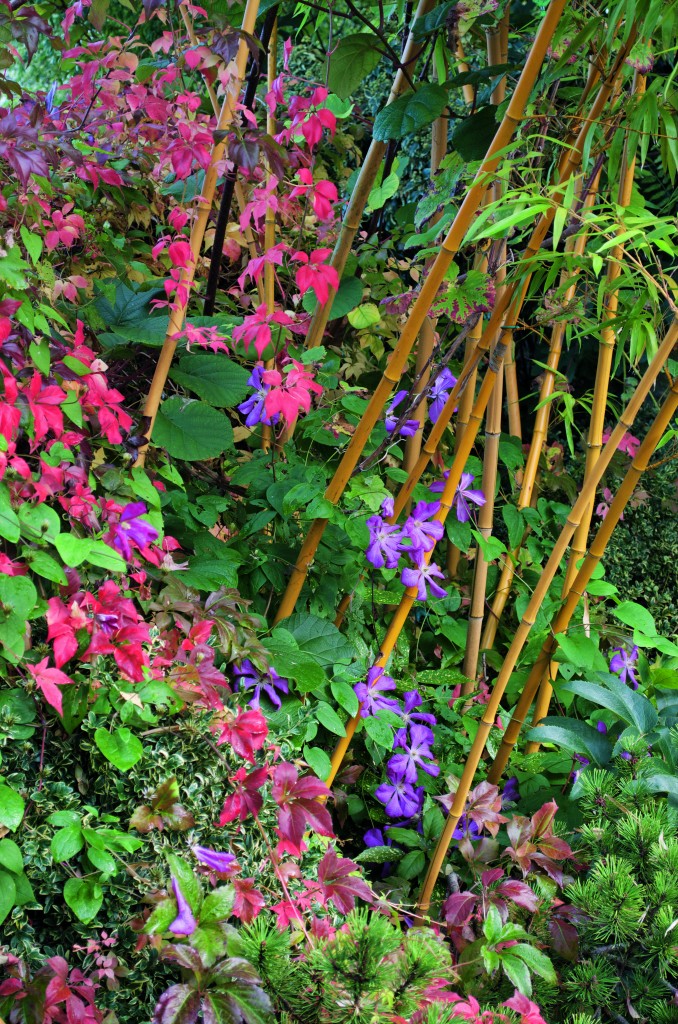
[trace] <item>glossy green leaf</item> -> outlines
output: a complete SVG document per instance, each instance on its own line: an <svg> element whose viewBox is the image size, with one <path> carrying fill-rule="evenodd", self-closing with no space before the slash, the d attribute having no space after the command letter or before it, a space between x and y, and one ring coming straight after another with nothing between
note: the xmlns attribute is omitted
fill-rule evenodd
<svg viewBox="0 0 678 1024"><path fill-rule="evenodd" d="M610 759L612 747L610 742L594 728L583 722L574 719L570 720L553 716L544 718L539 726L530 729L527 735L527 740L535 740L542 744L551 743L574 753L583 754L598 765L605 765Z"/></svg>
<svg viewBox="0 0 678 1024"><path fill-rule="evenodd" d="M203 402L176 396L162 403L154 426L153 441L157 446L165 449L172 458L188 461L198 461L216 458L233 445L233 432L231 424L226 415Z"/></svg>
<svg viewBox="0 0 678 1024"><path fill-rule="evenodd" d="M103 903L103 889L98 882L83 878L71 878L66 881L64 888L64 898L66 903L80 921L85 924L89 924L97 915Z"/></svg>
<svg viewBox="0 0 678 1024"><path fill-rule="evenodd" d="M328 82L329 89L342 99L348 98L358 87L367 75L377 66L383 54L377 49L378 42L374 33L356 33L341 38L331 53Z"/></svg>
<svg viewBox="0 0 678 1024"><path fill-rule="evenodd" d="M106 759L121 771L126 772L139 761L143 754L143 747L141 741L127 728L122 727L110 732L102 727L95 731L94 738L96 745Z"/></svg>
<svg viewBox="0 0 678 1024"><path fill-rule="evenodd" d="M25 803L21 795L8 786L0 783L0 824L15 832L23 819Z"/></svg>
<svg viewBox="0 0 678 1024"><path fill-rule="evenodd" d="M374 121L373 136L375 140L384 142L393 139L401 139L410 134L418 131L433 122L443 112L448 102L448 91L444 86L434 83L426 83L414 92L409 92L380 110Z"/></svg>
<svg viewBox="0 0 678 1024"><path fill-rule="evenodd" d="M177 366L172 368L170 375L173 380L212 406L223 408L233 407L244 400L249 390L248 385L249 371L222 353L192 353L183 356L179 361Z"/></svg>
<svg viewBox="0 0 678 1024"><path fill-rule="evenodd" d="M55 861L59 863L69 860L80 852L84 845L84 840L81 828L79 824L73 824L60 829L53 837L50 846L50 850Z"/></svg>

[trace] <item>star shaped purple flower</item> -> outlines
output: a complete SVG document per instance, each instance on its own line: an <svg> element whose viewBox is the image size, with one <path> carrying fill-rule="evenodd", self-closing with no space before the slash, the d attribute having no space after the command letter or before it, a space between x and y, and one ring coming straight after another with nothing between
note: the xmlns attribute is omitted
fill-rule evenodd
<svg viewBox="0 0 678 1024"><path fill-rule="evenodd" d="M376 568L395 568L399 561L401 550L401 532L398 526L386 524L380 515L374 515L368 519L366 524L370 535L369 543L366 552L366 559Z"/></svg>
<svg viewBox="0 0 678 1024"><path fill-rule="evenodd" d="M392 777L389 770L389 780L381 784L375 791L375 797L385 805L385 811L388 816L394 818L400 817L408 819L418 814L423 803L423 787L414 787L400 777Z"/></svg>
<svg viewBox="0 0 678 1024"><path fill-rule="evenodd" d="M434 547L436 542L442 538L444 531L444 524L432 518L440 510L440 502L429 503L421 501L416 504L404 525L402 535L411 541L411 549L404 549L411 553L418 551L431 551ZM416 556L415 561L421 561Z"/></svg>
<svg viewBox="0 0 678 1024"><path fill-rule="evenodd" d="M219 874L227 874L231 872L236 861L235 855L227 852L217 851L197 845L193 847L193 853L200 864L209 868Z"/></svg>
<svg viewBox="0 0 678 1024"><path fill-rule="evenodd" d="M411 784L416 783L419 767L431 776L438 776L440 768L433 761L433 752L431 748L434 738L432 731L424 725L413 725L410 729L409 741L398 744L404 749L404 753L392 756L388 763L388 768L391 778L401 777ZM398 736L407 731L402 729L398 731Z"/></svg>
<svg viewBox="0 0 678 1024"><path fill-rule="evenodd" d="M387 709L399 711L398 701L384 696L384 691L391 691L396 689L396 684L392 677L385 675L382 667L374 666L367 671L366 682L357 683L354 687L354 691L361 704L361 717L365 718L374 714L381 709Z"/></svg>
<svg viewBox="0 0 678 1024"><path fill-rule="evenodd" d="M275 669L271 668L268 673L260 674L249 659L244 659L240 667L234 665L233 670L236 680L236 689L243 690L255 689L253 695L248 701L249 706L253 708L259 708L262 690L277 710L281 708L281 701L279 693L288 694L289 690L288 680L279 676Z"/></svg>
<svg viewBox="0 0 678 1024"><path fill-rule="evenodd" d="M437 564L431 562L427 565L423 563L416 567L408 567L402 570L401 581L405 587L417 587L417 599L424 601L428 598L426 586L428 582L432 596L440 598L448 597L447 592L434 582L433 577L444 579L444 575Z"/></svg>
<svg viewBox="0 0 678 1024"><path fill-rule="evenodd" d="M397 392L386 412L385 424L386 430L389 434L395 430L399 418L394 411L403 401L408 395L407 389ZM399 429L400 436L409 437L413 436L421 426L418 420L407 420Z"/></svg>
<svg viewBox="0 0 678 1024"><path fill-rule="evenodd" d="M463 473L455 494L454 502L456 507L457 520L464 523L470 520L472 511L469 502L482 506L487 502L482 490L471 489L470 485L474 480L474 475L470 473ZM445 485L444 481L435 481L429 488L432 493L443 493ZM445 482L449 475L449 470L443 473Z"/></svg>
<svg viewBox="0 0 678 1024"><path fill-rule="evenodd" d="M619 673L621 682L630 683L634 690L638 689L639 683L635 671L635 664L638 659L638 647L634 645L630 652L621 647L613 649L614 653L610 661L610 672Z"/></svg>
<svg viewBox="0 0 678 1024"><path fill-rule="evenodd" d="M448 368L444 367L438 375L431 387L429 394L431 402L429 408L429 417L432 423L436 423L448 399L451 390L457 382L457 379Z"/></svg>
<svg viewBox="0 0 678 1024"><path fill-rule="evenodd" d="M148 511L144 502L129 503L123 510L118 523L111 524L110 531L113 545L128 562L132 559L132 544L141 550L159 537L156 529L140 518Z"/></svg>
<svg viewBox="0 0 678 1024"><path fill-rule="evenodd" d="M429 713L421 712L414 710L423 704L422 698L417 690L404 692L403 699L403 706L402 717L405 727L416 722L432 726L436 724L436 719L434 715Z"/></svg>

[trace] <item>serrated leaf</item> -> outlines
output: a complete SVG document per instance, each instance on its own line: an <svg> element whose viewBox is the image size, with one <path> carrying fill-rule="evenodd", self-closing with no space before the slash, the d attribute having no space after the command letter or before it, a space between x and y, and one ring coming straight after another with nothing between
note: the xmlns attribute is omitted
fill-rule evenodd
<svg viewBox="0 0 678 1024"><path fill-rule="evenodd" d="M532 987L530 973L525 963L519 958L508 953L504 953L501 957L501 964L503 969L510 981L520 993L528 997L532 994Z"/></svg>
<svg viewBox="0 0 678 1024"><path fill-rule="evenodd" d="M195 1024L200 1010L201 997L199 992L194 988L186 984L178 984L172 986L162 993L155 1008L153 1016L153 1024Z"/></svg>
<svg viewBox="0 0 678 1024"><path fill-rule="evenodd" d="M179 361L178 366L170 371L171 378L184 387L191 391L210 405L220 408L232 407L244 400L248 392L249 372L241 366L223 354L204 354L192 353L183 356Z"/></svg>
<svg viewBox="0 0 678 1024"><path fill-rule="evenodd" d="M229 885L224 885L218 887L210 892L205 898L202 905L200 913L200 926L208 923L224 921L230 916L235 898L235 893L233 887Z"/></svg>
<svg viewBox="0 0 678 1024"><path fill-rule="evenodd" d="M375 863L382 864L398 860L403 857L403 851L386 846L379 846L375 847L368 847L354 858L357 863Z"/></svg>
<svg viewBox="0 0 678 1024"><path fill-rule="evenodd" d="M409 134L417 131L434 121L444 111L448 101L448 93L445 87L436 83L426 83L415 92L406 94L380 110L374 121L373 136L375 140L385 142L391 139L400 139Z"/></svg>
<svg viewBox="0 0 678 1024"><path fill-rule="evenodd" d="M233 431L230 421L223 413L202 402L175 396L162 403L154 427L153 440L156 445L165 449L171 457L185 461L198 461L216 458L233 445Z"/></svg>
<svg viewBox="0 0 678 1024"><path fill-rule="evenodd" d="M375 303L368 302L361 305L349 312L347 317L349 322L356 330L360 330L375 326L381 321L381 314L378 307Z"/></svg>
<svg viewBox="0 0 678 1024"><path fill-rule="evenodd" d="M607 662L599 650L596 641L582 633L558 634L556 638L559 646L559 660L566 661L582 672L599 671L605 672L609 669Z"/></svg>

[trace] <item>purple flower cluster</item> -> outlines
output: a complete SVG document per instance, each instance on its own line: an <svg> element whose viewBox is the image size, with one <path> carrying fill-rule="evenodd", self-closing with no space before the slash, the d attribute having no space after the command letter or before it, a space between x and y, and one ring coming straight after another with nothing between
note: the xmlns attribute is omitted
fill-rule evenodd
<svg viewBox="0 0 678 1024"><path fill-rule="evenodd" d="M280 418L277 412L272 418L266 414L265 403L266 396L270 390L270 386L262 382L264 367L259 366L254 368L248 380L248 385L254 388L254 394L238 406L238 410L246 417L245 422L248 427L253 427L261 423L268 426L276 424Z"/></svg>
<svg viewBox="0 0 678 1024"><path fill-rule="evenodd" d="M157 530L140 517L147 513L147 508L145 502L135 502L126 505L122 511L118 522L110 524L109 534L112 540L112 544L128 562L133 558L133 547L143 549L159 537Z"/></svg>
<svg viewBox="0 0 678 1024"><path fill-rule="evenodd" d="M429 387L428 392L430 400L429 415L431 423L435 424L441 413L449 397L450 392L457 382L456 378L447 367L443 367ZM386 430L390 434L396 430L399 418L395 411L409 395L408 390L400 390L395 395L390 405L386 410L385 421ZM404 422L397 431L401 437L412 437L420 427L419 419L411 419Z"/></svg>
<svg viewBox="0 0 678 1024"><path fill-rule="evenodd" d="M286 695L289 693L289 687L288 680L279 676L273 667L263 675L259 673L249 659L244 659L239 667L234 665L233 670L236 677L236 690L254 689L253 695L247 703L253 708L259 708L262 690L277 710L281 708L281 699L278 693Z"/></svg>
<svg viewBox="0 0 678 1024"><path fill-rule="evenodd" d="M396 394L386 411L385 424L386 430L390 435L395 430L398 422L398 417L395 412L396 409L408 395L408 390L400 390ZM416 433L420 426L419 419L406 420L399 430L399 435L405 437L411 437Z"/></svg>
<svg viewBox="0 0 678 1024"><path fill-rule="evenodd" d="M376 568L396 568L403 553L415 564L402 570L401 582L407 587L417 586L417 598L423 601L427 599L427 583L434 597L446 597L447 593L432 578L444 578L440 568L434 563L426 564L425 555L431 552L436 542L443 536L444 525L433 518L440 508L440 502L418 502L402 528L386 523L383 516L393 516L393 499L387 499L382 506L383 515L375 515L366 520L370 537L365 557Z"/></svg>

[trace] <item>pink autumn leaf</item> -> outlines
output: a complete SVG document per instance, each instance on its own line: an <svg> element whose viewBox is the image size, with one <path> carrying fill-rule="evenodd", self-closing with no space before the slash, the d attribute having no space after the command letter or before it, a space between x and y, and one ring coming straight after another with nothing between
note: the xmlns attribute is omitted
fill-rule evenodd
<svg viewBox="0 0 678 1024"><path fill-rule="evenodd" d="M283 838L299 851L306 827L309 826L321 835L334 836L331 818L327 808L317 799L329 797L329 790L320 780L313 776L298 778L298 772L293 764L283 763L276 767L273 777L272 795L279 807L278 818L278 827Z"/></svg>
<svg viewBox="0 0 678 1024"><path fill-rule="evenodd" d="M373 902L373 895L367 883L360 877L354 874L358 869L358 865L353 861L347 858L340 858L333 848L329 848L318 866L318 877L321 895L320 900L324 906L330 898L341 913L346 914L353 910L357 898L370 902Z"/></svg>
<svg viewBox="0 0 678 1024"><path fill-rule="evenodd" d="M71 684L75 681L59 669L48 667L48 659L45 658L35 665L28 665L27 667L48 704L56 710L60 716L63 712L61 686Z"/></svg>

